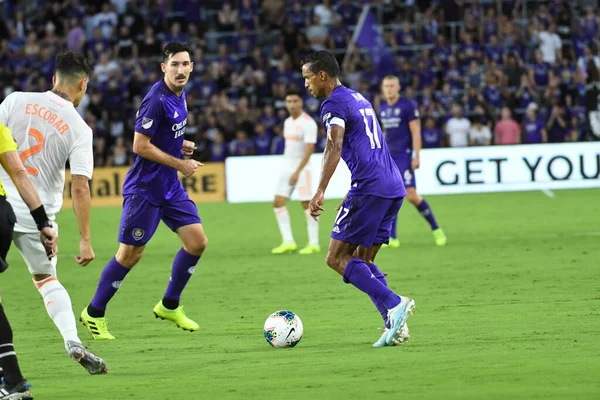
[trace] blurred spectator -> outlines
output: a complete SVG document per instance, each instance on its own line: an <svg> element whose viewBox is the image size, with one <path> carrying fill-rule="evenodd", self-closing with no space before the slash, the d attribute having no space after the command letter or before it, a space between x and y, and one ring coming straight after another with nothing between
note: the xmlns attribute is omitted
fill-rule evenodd
<svg viewBox="0 0 600 400"><path fill-rule="evenodd" d="M271 148L271 136L267 132L263 124L259 123L255 126L254 136L253 140L257 155L266 155L270 154Z"/></svg>
<svg viewBox="0 0 600 400"><path fill-rule="evenodd" d="M333 22L336 17L337 17L331 7L331 0L322 0L322 3L315 6L313 13L318 17L319 23L325 26L330 26Z"/></svg>
<svg viewBox="0 0 600 400"><path fill-rule="evenodd" d="M325 50L328 37L328 30L326 25L321 23L321 18L318 14L314 14L312 18L312 22L306 29L306 36L310 44L313 51Z"/></svg>
<svg viewBox="0 0 600 400"><path fill-rule="evenodd" d="M469 144L469 131L471 127L471 124L469 120L463 116L463 111L461 107L455 104L453 111L453 116L447 121L445 130L448 137L448 142L450 147L467 147Z"/></svg>
<svg viewBox="0 0 600 400"><path fill-rule="evenodd" d="M561 58L561 53L562 43L560 38L556 32L556 25L552 22L547 29L539 33L537 38L540 46L540 50L542 54L543 61L550 64L555 64L557 60Z"/></svg>
<svg viewBox="0 0 600 400"><path fill-rule="evenodd" d="M118 20L117 14L111 9L110 3L104 2L101 12L98 13L92 17L91 21L91 25L93 29L100 28L103 37L108 39L112 36L114 28L117 26Z"/></svg>
<svg viewBox="0 0 600 400"><path fill-rule="evenodd" d="M253 142L249 140L246 132L242 129L238 129L235 135L235 139L230 143L229 147L229 151L230 155L235 156L246 156L255 154L255 147Z"/></svg>
<svg viewBox="0 0 600 400"><path fill-rule="evenodd" d="M536 103L530 103L527 107L525 117L522 124L522 130L524 134L524 143L544 143L548 140L546 131L545 127L545 123L542 119L537 116L538 107Z"/></svg>
<svg viewBox="0 0 600 400"><path fill-rule="evenodd" d="M129 151L126 145L124 137L117 137L114 145L111 150L111 154L107 157L106 166L123 166L130 165L133 161L133 156Z"/></svg>
<svg viewBox="0 0 600 400"><path fill-rule="evenodd" d="M503 107L501 113L501 119L497 121L494 130L494 143L498 145L504 145L519 144L521 141L521 129L518 123L513 119L511 110L507 107Z"/></svg>
<svg viewBox="0 0 600 400"><path fill-rule="evenodd" d="M224 161L228 155L228 151L227 144L225 141L223 134L219 131L217 131L214 136L214 138L210 147L210 153L212 161Z"/></svg>
<svg viewBox="0 0 600 400"><path fill-rule="evenodd" d="M481 117L477 116L473 118L473 122L468 132L469 146L487 146L491 144L492 136L491 132L488 126L483 124Z"/></svg>
<svg viewBox="0 0 600 400"><path fill-rule="evenodd" d="M424 128L422 131L422 138L423 148L433 148L442 147L443 137L441 130L436 127L434 118L428 117L425 120Z"/></svg>
<svg viewBox="0 0 600 400"><path fill-rule="evenodd" d="M559 104L558 103L557 99L552 99L554 100L550 116L547 122L546 127L548 131L548 142L553 143L558 143L564 141L567 133L568 127L567 113L564 107Z"/></svg>
<svg viewBox="0 0 600 400"><path fill-rule="evenodd" d="M231 2L227 1L223 3L223 7L218 13L218 27L219 31L227 32L235 30L238 26L238 14L237 10L233 9Z"/></svg>

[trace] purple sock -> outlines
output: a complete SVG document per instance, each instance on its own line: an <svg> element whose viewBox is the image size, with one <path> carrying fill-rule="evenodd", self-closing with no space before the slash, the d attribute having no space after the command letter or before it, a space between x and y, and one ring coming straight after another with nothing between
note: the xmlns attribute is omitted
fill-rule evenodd
<svg viewBox="0 0 600 400"><path fill-rule="evenodd" d="M380 313L385 324L386 328L390 328L390 325L387 316L388 309L380 302L374 298L375 297L370 296L371 300L374 304L377 309ZM372 273L383 285L387 287L386 274L383 274L379 269L376 264L372 263L367 265Z"/></svg>
<svg viewBox="0 0 600 400"><path fill-rule="evenodd" d="M347 265L343 277L345 282L350 283L358 289L367 294L375 301L379 302L388 310L397 306L400 302L400 297L393 292L378 279L377 280L364 260L357 258L352 258Z"/></svg>
<svg viewBox="0 0 600 400"><path fill-rule="evenodd" d="M419 205L418 204L417 208L419 212L427 221L430 225L432 230L435 230L439 228L439 227L434 216L432 210L424 198Z"/></svg>
<svg viewBox="0 0 600 400"><path fill-rule="evenodd" d="M101 275L96 292L90 304L96 311L105 311L108 303L115 294L121 285L122 282L126 276L130 271L130 269L123 267L114 257L105 267Z"/></svg>
<svg viewBox="0 0 600 400"><path fill-rule="evenodd" d="M396 239L397 237L397 220L398 216L396 215L393 219L392 221L390 237L393 239Z"/></svg>
<svg viewBox="0 0 600 400"><path fill-rule="evenodd" d="M193 273L200 256L193 255L181 248L175 257L172 268L170 280L164 296L166 299L178 301L180 300L181 294L187 284Z"/></svg>

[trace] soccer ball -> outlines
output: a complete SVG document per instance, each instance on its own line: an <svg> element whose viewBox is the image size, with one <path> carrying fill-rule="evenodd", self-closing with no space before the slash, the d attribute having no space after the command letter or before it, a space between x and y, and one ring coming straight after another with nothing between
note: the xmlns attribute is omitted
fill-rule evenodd
<svg viewBox="0 0 600 400"><path fill-rule="evenodd" d="M275 312L268 317L264 325L264 333L266 341L273 347L278 348L295 347L300 341L303 334L303 325L298 315L290 311L285 310L281 310Z"/></svg>

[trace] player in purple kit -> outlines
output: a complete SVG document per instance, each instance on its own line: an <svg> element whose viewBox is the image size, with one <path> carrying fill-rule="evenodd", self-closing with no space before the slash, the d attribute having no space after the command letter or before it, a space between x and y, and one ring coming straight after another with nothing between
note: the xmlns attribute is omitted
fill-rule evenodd
<svg viewBox="0 0 600 400"><path fill-rule="evenodd" d="M184 330L195 331L199 329L198 324L187 317L179 303L181 294L192 274L199 259L207 245L207 240L195 205L188 196L178 178L177 171L186 176L191 176L202 163L189 159L182 159L181 155L190 156L195 148L195 143L183 140L187 119L187 109L184 88L194 67L190 57L190 49L185 43L173 42L164 47L162 69L165 77L153 86L142 102L136 117L134 144L135 160L125 179L123 191L124 201L119 236L120 245L115 257L104 268L95 294L89 306L82 311L81 320L95 339L115 339L108 331L104 315L107 304L116 293L130 270L140 261L145 246L156 230L161 219L178 236L184 244L175 257L169 282L163 299L157 303L153 310L156 317L171 321Z"/></svg>
<svg viewBox="0 0 600 400"><path fill-rule="evenodd" d="M443 231L438 225L431 209L426 201L417 194L414 170L419 167L420 159L420 151L422 146L420 117L417 105L411 100L400 96L400 85L398 77L389 75L382 80L382 92L386 101L380 104L380 116L385 132L385 137L392 157L399 169L406 187L408 200L414 205L431 226L435 242L439 246L446 245L447 239ZM401 245L396 233L396 224L397 216L392 223L389 246L397 248Z"/></svg>
<svg viewBox="0 0 600 400"><path fill-rule="evenodd" d="M373 262L382 244L388 242L392 222L399 210L406 192L400 173L391 157L372 106L361 94L342 85L338 79L339 67L334 55L326 51L316 51L302 61L302 75L307 89L316 98L326 98L321 106L321 117L326 128L328 140L323 155L322 170L317 192L309 204L310 213L316 220L323 211L324 194L341 157L351 171L351 188L340 206L332 232L326 262L329 266L342 276L345 283L349 283L369 296L386 323L386 328L374 347L399 344L408 339L407 319L415 307L414 300L396 294L388 288L385 276Z"/></svg>

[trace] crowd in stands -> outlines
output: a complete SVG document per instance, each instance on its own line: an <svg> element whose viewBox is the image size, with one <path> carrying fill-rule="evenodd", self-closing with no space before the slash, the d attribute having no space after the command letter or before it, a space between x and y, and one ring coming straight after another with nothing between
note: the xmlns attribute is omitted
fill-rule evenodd
<svg viewBox="0 0 600 400"><path fill-rule="evenodd" d="M160 77L161 46L171 41L186 41L192 46L195 66L187 91L189 113L186 136L198 144L196 159L221 161L228 156L283 153L282 125L287 115L284 104L285 91L293 86L304 88L298 61L315 49L330 49L342 62L365 1L338 0L230 0L113 0L104 2L76 0L51 1L33 0L26 1L6 0L0 3L0 100L14 90L39 91L50 90L56 52L66 49L84 52L94 68L87 95L78 110L95 133L96 166L131 164L135 113L144 95ZM594 139L587 129L584 101L585 87L592 62L599 66L598 50L600 10L596 1L472 0L384 0L370 2L395 60L403 95L416 101L422 114L424 147L579 141ZM343 83L362 92L377 107L382 100L379 93L380 77L375 73L368 49L356 48L341 75ZM306 95L304 108L318 120L320 101ZM322 151L327 137L321 128L317 147Z"/></svg>

